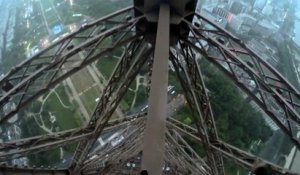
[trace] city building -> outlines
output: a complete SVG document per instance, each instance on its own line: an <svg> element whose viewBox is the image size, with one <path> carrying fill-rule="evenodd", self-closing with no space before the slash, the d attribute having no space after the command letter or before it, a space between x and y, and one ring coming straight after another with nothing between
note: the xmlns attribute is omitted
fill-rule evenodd
<svg viewBox="0 0 300 175"><path fill-rule="evenodd" d="M265 6L262 11L262 14L266 16L269 16L273 14L273 6L270 4L269 4Z"/></svg>
<svg viewBox="0 0 300 175"><path fill-rule="evenodd" d="M253 28L253 30L254 32L260 34L263 38L268 37L273 34L279 30L279 26L268 20L264 20L266 19L259 21Z"/></svg>
<svg viewBox="0 0 300 175"><path fill-rule="evenodd" d="M231 14L232 13L228 13L230 12L224 8L216 7L214 7L212 11L212 13L222 18L228 18Z"/></svg>
<svg viewBox="0 0 300 175"><path fill-rule="evenodd" d="M247 2L235 0L230 0L228 4L229 10L231 13L236 14L236 15L241 13L245 13L249 11L250 11L251 7L251 4Z"/></svg>
<svg viewBox="0 0 300 175"><path fill-rule="evenodd" d="M247 33L252 29L256 22L256 19L252 16L248 14L244 13L242 14L236 15L232 15L232 17L230 21L228 21L228 28L231 30L236 32L237 33Z"/></svg>
<svg viewBox="0 0 300 175"><path fill-rule="evenodd" d="M254 4L254 9L259 10L257 11L262 11L266 5L268 1L269 0L256 0Z"/></svg>
<svg viewBox="0 0 300 175"><path fill-rule="evenodd" d="M273 46L263 41L260 41L256 39L253 39L248 42L247 43L247 44L251 49L252 50L262 58L266 61L270 63L271 65L275 66L279 63L279 59L276 55L277 53L277 49Z"/></svg>
<svg viewBox="0 0 300 175"><path fill-rule="evenodd" d="M229 22L228 23L228 28L232 31L236 32L240 32L240 28L241 28L243 22L241 17L237 15L232 15Z"/></svg>
<svg viewBox="0 0 300 175"><path fill-rule="evenodd" d="M252 5L250 6L254 6L254 5L256 1L257 0L248 0L248 2Z"/></svg>
<svg viewBox="0 0 300 175"><path fill-rule="evenodd" d="M222 10L221 10L217 12L221 12L219 13L224 16L219 16L218 14L210 12L209 11L204 9L205 10L201 10L201 14L205 16L211 21L218 23L218 25L224 28L227 26L228 21L225 16ZM216 13L216 10L215 11Z"/></svg>

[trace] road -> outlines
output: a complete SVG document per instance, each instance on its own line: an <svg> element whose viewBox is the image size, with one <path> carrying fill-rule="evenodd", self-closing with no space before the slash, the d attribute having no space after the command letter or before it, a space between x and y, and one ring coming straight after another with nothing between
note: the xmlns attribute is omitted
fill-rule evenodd
<svg viewBox="0 0 300 175"><path fill-rule="evenodd" d="M89 121L90 116L82 101L78 95L79 94L76 89L71 79L72 78L67 78L66 81L67 84L71 90L72 95L67 91L66 91L70 99L71 98L73 97L77 103L82 114L86 121ZM71 99L70 101L72 101Z"/></svg>
<svg viewBox="0 0 300 175"><path fill-rule="evenodd" d="M40 7L41 9L42 15L44 22L44 23L46 27L46 29L49 35L51 35L51 33L49 25L47 20L46 19L45 13L41 0L39 0Z"/></svg>

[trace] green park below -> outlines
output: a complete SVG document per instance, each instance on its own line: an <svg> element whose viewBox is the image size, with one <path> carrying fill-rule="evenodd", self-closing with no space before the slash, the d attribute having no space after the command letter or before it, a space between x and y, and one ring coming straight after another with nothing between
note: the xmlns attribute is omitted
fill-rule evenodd
<svg viewBox="0 0 300 175"><path fill-rule="evenodd" d="M260 139L263 143L252 153L257 154L263 153L266 159L272 158L269 152L262 152L266 147L272 147L266 142L274 133L265 123L262 114L255 109L244 99L241 93L233 83L212 65L208 62L202 59L199 63L204 76L206 85L209 90L209 96L217 127L219 137L224 141L245 150L249 150L251 145ZM31 104L18 115L28 116L23 118L19 121L22 132L22 138L45 134L48 133L40 127L31 113L40 114L45 126L53 131L61 131L79 127L83 125L83 118L78 108L78 104L74 100L70 100L68 93L71 90L66 85L59 85L54 90L56 92L50 91L42 97ZM104 0L97 1L91 0L81 0L71 9L64 6L60 7L62 9L66 8L65 11L70 15L62 15L64 20L70 23L77 21L69 16L74 12L77 11L94 19L131 4L126 1L116 1L116 3ZM26 58L25 53L27 45L23 42L30 39L31 31L26 31L21 27L24 23L21 18L22 14L21 11L17 14L15 30L15 36L12 42L12 46L7 52L2 64L3 69L6 72L13 66L20 63ZM146 103L148 96L148 91L146 86L140 85L136 91L137 82L133 81L120 103L121 109L125 112L129 111L140 104ZM95 62L96 67L103 75L106 80L100 79L101 83L108 81L122 53L122 48L118 48L109 55L105 55ZM39 154L29 157L30 165L34 165L38 166L43 165L50 160L60 160L60 150L56 149L48 152L48 154ZM95 108L95 99L101 95L96 89L92 88L80 96L85 106L91 110ZM175 117L184 123L194 127L195 124L188 105L186 105L176 113ZM290 59L283 59L282 64L278 66L279 71L288 75L292 81L295 79L292 70L285 68L292 63ZM183 91L175 73L171 71L169 73L169 84L175 87L177 94L183 94ZM225 163L226 174L235 174L243 169L238 168L227 161ZM286 155L291 145L284 145L287 141L283 136L280 136L280 149ZM196 151L202 156L204 152L202 146L189 140L189 142ZM72 144L63 148L65 155L71 155L77 145ZM285 49L279 52L279 57L290 54L292 58L291 53L285 53L289 49ZM32 27L37 27L42 20L39 16ZM144 77L149 68L147 67L139 74ZM51 117L49 112L57 119L53 124L50 120ZM84 79L81 83L82 89L86 89ZM32 39L32 44L37 44L39 39ZM134 106L132 103L136 94L136 100ZM50 20L55 20L53 16L49 16ZM51 162L54 167L58 162ZM44 31L40 35L45 35L48 33ZM54 0L54 4L60 1ZM95 8L93 7L98 7L102 9ZM279 46L283 48L286 46ZM277 149L273 147L270 149Z"/></svg>

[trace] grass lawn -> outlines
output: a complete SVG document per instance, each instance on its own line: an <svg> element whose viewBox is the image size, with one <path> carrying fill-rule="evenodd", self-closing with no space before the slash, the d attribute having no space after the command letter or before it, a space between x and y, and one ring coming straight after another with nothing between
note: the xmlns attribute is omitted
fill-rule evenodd
<svg viewBox="0 0 300 175"><path fill-rule="evenodd" d="M148 100L148 96L146 87L144 86L139 86L139 88L137 92L137 96L136 100L135 107L139 106L140 104L146 102Z"/></svg>
<svg viewBox="0 0 300 175"><path fill-rule="evenodd" d="M48 99L44 105L44 110L47 116L49 110L56 118L57 124L60 128L61 130L65 130L75 128L79 126L78 119L76 119L80 117L78 113L77 114L76 109L69 101L63 87L61 86L60 86L57 91L58 94L65 105L69 107L70 108L64 108L58 98L54 93L51 94Z"/></svg>
<svg viewBox="0 0 300 175"><path fill-rule="evenodd" d="M78 93L82 92L86 89L94 84L94 81L89 73L87 68L85 68L81 70L77 73L71 77L73 83Z"/></svg>
<svg viewBox="0 0 300 175"><path fill-rule="evenodd" d="M25 138L29 137L36 136L44 134L46 134L45 131L40 128L35 121L33 117L28 117L24 118L21 118L19 119L20 123L19 127L20 127L22 132L21 133L21 138ZM33 128L35 129L32 129Z"/></svg>
<svg viewBox="0 0 300 175"><path fill-rule="evenodd" d="M117 64L118 62L120 60L116 58L110 55L111 56L104 56L103 58L99 59L99 60L96 64L96 65L99 70L104 76L107 80L109 79Z"/></svg>
<svg viewBox="0 0 300 175"><path fill-rule="evenodd" d="M100 97L101 94L98 93L96 89L98 87L96 86L94 87L93 87L83 93L80 97L86 109L88 110L89 114L92 114L94 111L95 107L97 103L96 101L95 103L95 99L99 97Z"/></svg>
<svg viewBox="0 0 300 175"><path fill-rule="evenodd" d="M122 99L119 104L119 106L120 106L122 110L126 112L129 111L130 107L128 102L127 104L127 100L126 102L124 99Z"/></svg>

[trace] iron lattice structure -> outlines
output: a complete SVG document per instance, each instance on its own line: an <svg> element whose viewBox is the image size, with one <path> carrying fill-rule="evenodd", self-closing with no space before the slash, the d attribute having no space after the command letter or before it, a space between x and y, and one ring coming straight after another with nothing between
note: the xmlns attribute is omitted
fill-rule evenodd
<svg viewBox="0 0 300 175"><path fill-rule="evenodd" d="M69 169L62 169L35 167L10 167L3 164L0 169L0 174L130 174L137 174L143 169L148 170L149 174L183 174L224 175L223 158L229 159L252 172L259 165L263 165L273 174L295 174L236 147L219 139L217 133L212 110L198 60L205 59L214 65L227 75L232 81L261 107L299 149L300 143L296 136L300 122L299 109L300 93L281 74L260 57L252 51L240 40L216 24L195 11L196 0L173 0L168 1L152 0L134 0L134 6L123 9L82 27L77 31L58 41L32 58L11 69L0 81L0 105L2 110L4 105L10 102L14 102L16 107L1 113L0 124L4 124L27 105L67 78L93 62L100 59L109 54L117 47L123 47L124 51L106 86L103 91L94 112L85 127L39 136L6 142L0 144L0 161L4 162L31 154L64 146L73 143L78 143ZM132 82L144 65L150 65L152 76L148 111L116 120L111 120L112 115ZM191 127L173 118L173 106L167 106L167 90L168 68L169 60L174 68L184 91L187 102L190 107L196 127ZM99 135L120 130L125 141L115 146L109 145L95 149L93 146ZM187 138L203 146L206 151L205 158L200 157L187 142ZM126 166L127 162L135 162L136 168L129 170ZM274 104L284 112L280 116L274 108ZM255 83L250 86L249 79Z"/></svg>

